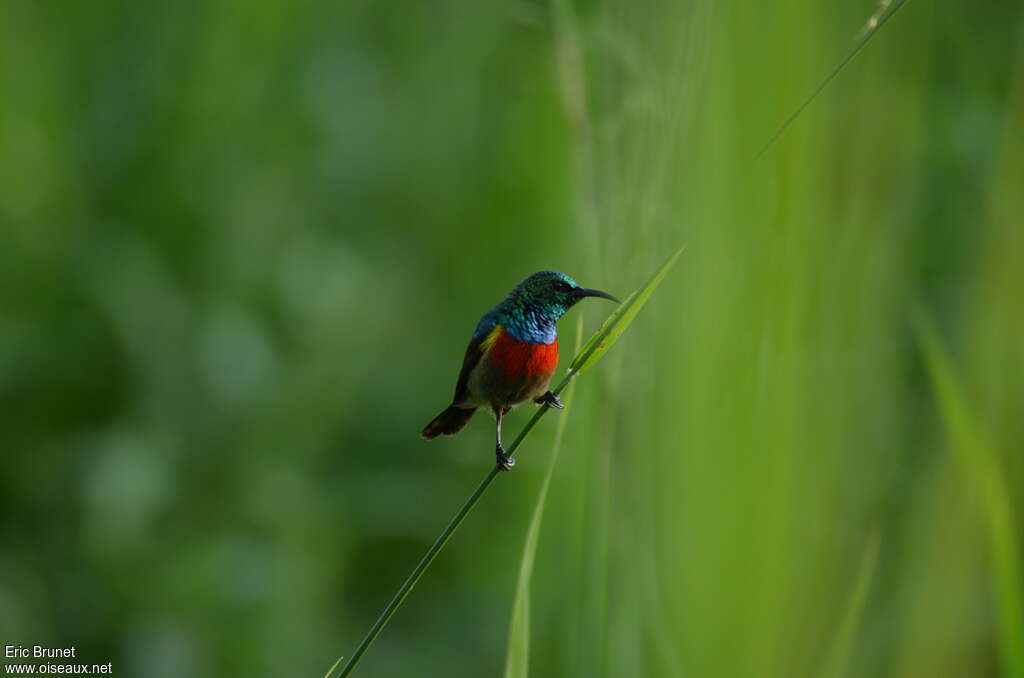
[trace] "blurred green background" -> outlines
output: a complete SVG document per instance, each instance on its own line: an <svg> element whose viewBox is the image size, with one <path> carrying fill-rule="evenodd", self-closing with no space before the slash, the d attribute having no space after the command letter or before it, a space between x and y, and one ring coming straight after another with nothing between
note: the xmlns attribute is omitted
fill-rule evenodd
<svg viewBox="0 0 1024 678"><path fill-rule="evenodd" d="M404 2L62 2L7 0L0 9L0 446L0 643L76 646L81 661L106 663L120 676L321 676L340 653L348 655L415 562L492 463L492 427L480 416L458 437L424 443L416 434L448 401L467 339L479 316L531 271L556 267L588 285L627 295L682 241L690 248L621 342L578 383L539 541L532 593L531 676L1024 676L1019 557L1024 493L1024 4L914 0L762 158L753 157L785 117L849 48L876 6L871 2ZM515 472L499 478L361 663L357 676L501 676L523 539L551 451L556 415L548 416L523 448ZM562 321L564 367L577 315L589 335L611 307L591 301ZM529 413L514 412L505 428L515 434Z"/></svg>

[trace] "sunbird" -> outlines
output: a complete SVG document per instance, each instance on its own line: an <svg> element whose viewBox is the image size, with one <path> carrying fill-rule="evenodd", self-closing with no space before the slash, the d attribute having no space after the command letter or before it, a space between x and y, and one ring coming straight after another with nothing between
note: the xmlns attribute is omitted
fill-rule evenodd
<svg viewBox="0 0 1024 678"><path fill-rule="evenodd" d="M568 275L555 271L541 271L531 275L516 286L506 298L486 313L478 323L468 345L457 381L452 404L431 421L420 433L428 441L440 435L454 435L462 429L480 407L489 408L496 420L496 460L498 468L506 472L516 464L501 445L501 419L514 407L528 400L562 410L563 404L547 386L558 364L557 321L580 300L587 297L599 297L622 303L608 292L582 287Z"/></svg>

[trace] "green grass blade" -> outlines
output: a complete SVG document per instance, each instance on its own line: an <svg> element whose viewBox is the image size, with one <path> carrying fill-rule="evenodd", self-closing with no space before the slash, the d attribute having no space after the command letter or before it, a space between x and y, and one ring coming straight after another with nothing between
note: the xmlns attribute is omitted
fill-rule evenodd
<svg viewBox="0 0 1024 678"><path fill-rule="evenodd" d="M1022 606L1021 569L1015 536L1016 530L1010 496L996 450L983 430L970 406L937 331L920 309L915 316L916 334L934 390L938 407L949 436L952 449L959 462L967 482L978 490L984 502L983 508L988 525L995 593L995 601L1002 662L1005 675L1017 678L1024 678L1024 610Z"/></svg>
<svg viewBox="0 0 1024 678"><path fill-rule="evenodd" d="M792 112L758 152L756 157L760 158L782 135L802 113L857 55L878 32L903 6L907 0L897 0L888 10L872 16L869 22L861 32L854 47L843 57L823 79Z"/></svg>
<svg viewBox="0 0 1024 678"><path fill-rule="evenodd" d="M874 532L869 538L860 562L854 587L847 604L845 612L831 648L825 670L822 675L826 678L841 678L848 673L849 660L857 633L860 627L868 592L876 568L881 542L880 532Z"/></svg>
<svg viewBox="0 0 1024 678"><path fill-rule="evenodd" d="M533 568L548 491L555 466L557 462L563 439L575 384L568 386L567 401L558 421L552 454L545 477L538 495L524 545L510 623L504 678L527 678L529 671L529 648L531 624L530 609L530 596ZM582 339L582 314L577 319L576 348L580 346Z"/></svg>
<svg viewBox="0 0 1024 678"><path fill-rule="evenodd" d="M686 247L685 243L671 255L652 275L643 286L634 292L613 312L576 356L570 365L569 372L573 374L580 374L595 364L612 345L617 341L632 322Z"/></svg>
<svg viewBox="0 0 1024 678"><path fill-rule="evenodd" d="M328 670L325 674L323 678L331 678L337 668L341 663L344 659L344 655L341 655L336 661Z"/></svg>

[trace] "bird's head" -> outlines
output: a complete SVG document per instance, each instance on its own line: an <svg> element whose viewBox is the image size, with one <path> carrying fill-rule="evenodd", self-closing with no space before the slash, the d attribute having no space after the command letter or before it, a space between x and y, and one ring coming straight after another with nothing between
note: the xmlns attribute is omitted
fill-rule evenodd
<svg viewBox="0 0 1024 678"><path fill-rule="evenodd" d="M540 271L528 277L515 288L510 295L510 300L514 302L514 306L527 312L556 320L581 299L588 297L600 297L619 303L618 299L607 292L583 287L566 274L555 271Z"/></svg>

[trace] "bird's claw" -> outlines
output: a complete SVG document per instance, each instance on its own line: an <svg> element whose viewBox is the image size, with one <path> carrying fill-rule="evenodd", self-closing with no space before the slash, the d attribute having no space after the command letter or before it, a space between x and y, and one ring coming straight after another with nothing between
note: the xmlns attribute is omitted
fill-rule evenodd
<svg viewBox="0 0 1024 678"><path fill-rule="evenodd" d="M547 392L536 399L535 402L541 405L546 404L557 409L563 409L564 405L555 393L549 390Z"/></svg>
<svg viewBox="0 0 1024 678"><path fill-rule="evenodd" d="M515 466L516 462L511 456L509 456L502 446L498 445L496 448L496 461L498 469L504 471L510 471Z"/></svg>

